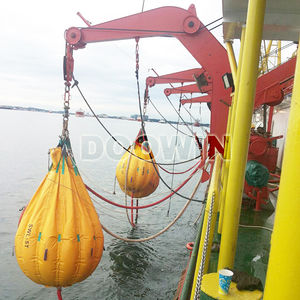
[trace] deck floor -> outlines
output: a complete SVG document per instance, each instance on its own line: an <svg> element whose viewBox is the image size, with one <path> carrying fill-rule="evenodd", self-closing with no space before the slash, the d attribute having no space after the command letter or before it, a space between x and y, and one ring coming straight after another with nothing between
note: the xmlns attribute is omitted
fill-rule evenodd
<svg viewBox="0 0 300 300"><path fill-rule="evenodd" d="M239 227L236 256L234 268L241 271L244 271L260 279L264 286L265 282L270 247L271 231L263 228L255 228ZM266 227L272 229L273 227L275 211L273 210L267 210L255 211L251 208L249 209L241 208L240 224L245 225ZM217 272L218 256L218 252L212 252L210 261L209 272ZM218 242L221 236L215 233L215 241ZM275 198L270 201L275 207Z"/></svg>

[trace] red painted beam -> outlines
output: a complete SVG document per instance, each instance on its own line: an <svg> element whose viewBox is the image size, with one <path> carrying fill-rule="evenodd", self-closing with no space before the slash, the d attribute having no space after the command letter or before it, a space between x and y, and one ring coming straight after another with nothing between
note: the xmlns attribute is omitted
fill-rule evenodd
<svg viewBox="0 0 300 300"><path fill-rule="evenodd" d="M254 108L256 109L262 105L265 104L272 106L276 105L282 102L285 93L284 89L288 88L292 85L294 73L295 72L296 56L276 68L258 78L256 88L256 93L255 104Z"/></svg>
<svg viewBox="0 0 300 300"><path fill-rule="evenodd" d="M210 95L206 95L206 96L197 97L188 99L182 99L181 102L182 105L189 103L210 103L211 101L211 97Z"/></svg>
<svg viewBox="0 0 300 300"><path fill-rule="evenodd" d="M295 68L296 58L294 57L271 71L261 76L257 79L257 84L256 93L255 104L254 108L256 109L264 104L267 104L271 106L277 105L281 103L285 95L290 93L293 85L293 79ZM190 93L206 93L210 94L212 88L210 84L207 86L201 86L201 92L196 84L186 85L181 87L169 88L164 90L165 95L170 96L171 94ZM170 83L167 81L168 75L164 75L167 77L162 76L156 77L150 77L154 80L161 78L166 78L164 82L159 82L159 80L155 83ZM182 73L180 72L174 74L174 78L178 74ZM184 103L190 103L189 101Z"/></svg>
<svg viewBox="0 0 300 300"><path fill-rule="evenodd" d="M180 87L170 88L166 88L164 91L164 92L166 96L170 96L172 94L190 93L200 93L200 91L197 85L195 84L191 84L193 85L188 85Z"/></svg>
<svg viewBox="0 0 300 300"><path fill-rule="evenodd" d="M212 86L210 85L206 86L202 86L200 91L196 83L191 85L186 85L181 87L169 88L165 89L164 92L166 96L170 96L171 94L190 93L209 93L209 95L212 91Z"/></svg>
<svg viewBox="0 0 300 300"><path fill-rule="evenodd" d="M151 10L85 28L70 27L65 33L68 48L76 49L83 48L89 43L128 39L161 36L171 36L177 38L187 49L205 71L208 75L208 79L213 82L211 109L211 133L221 138L225 133L228 111L228 107L221 103L220 99L230 103L230 91L225 89L222 80L222 75L226 73L230 73L230 68L226 51L224 48L212 34L197 17L194 5L191 5L188 10L175 7L164 7ZM68 84L72 81L72 54L67 57L66 67L67 73L65 77Z"/></svg>
<svg viewBox="0 0 300 300"><path fill-rule="evenodd" d="M187 70L168 74L160 76L155 77L151 76L147 77L146 82L146 84L150 87L152 87L156 84L165 84L178 83L191 82L195 82L194 76L198 77L199 75L203 73L203 69L201 68L196 68L188 70Z"/></svg>

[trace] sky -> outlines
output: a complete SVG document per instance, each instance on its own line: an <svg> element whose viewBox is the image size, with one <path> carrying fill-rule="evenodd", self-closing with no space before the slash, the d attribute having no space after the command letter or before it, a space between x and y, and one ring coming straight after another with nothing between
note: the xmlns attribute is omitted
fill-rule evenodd
<svg viewBox="0 0 300 300"><path fill-rule="evenodd" d="M75 14L79 11L92 25L141 12L143 0L114 1L88 0L83 1L73 0L54 0L50 1L34 0L11 0L1 1L0 8L1 41L0 56L0 105L30 106L58 110L62 110L63 102L64 84L62 70L63 57L65 48L64 31L68 28L74 26L85 27L85 23ZM74 54L75 64L74 73L84 94L97 113L128 116L139 113L135 73L135 40L89 44L85 49L76 50ZM184 47L174 38L160 38L140 39L140 74L141 92L143 96L146 76L154 76L152 68L160 75L198 67L200 66ZM222 0L196 0L195 4L198 17L204 25L222 17ZM178 119L165 98L163 90L167 85L157 85L150 90L151 99L168 119ZM194 2L183 0L144 0L144 11L163 6L176 6L186 9ZM206 105L193 104L191 111L194 116L204 122L209 120ZM87 108L76 89L72 89L71 112L81 108L87 112ZM221 26L212 32L222 42L222 30ZM150 104L147 111L150 117L159 117ZM174 105L178 105L179 95L173 95L171 99ZM184 117L188 120L188 114Z"/></svg>

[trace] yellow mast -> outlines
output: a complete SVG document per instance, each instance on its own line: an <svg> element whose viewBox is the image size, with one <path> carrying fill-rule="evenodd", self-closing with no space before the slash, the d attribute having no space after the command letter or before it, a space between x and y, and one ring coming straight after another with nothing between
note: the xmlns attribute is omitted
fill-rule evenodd
<svg viewBox="0 0 300 300"><path fill-rule="evenodd" d="M233 74L236 74L234 82L235 86L235 91L232 97L232 101L231 106L229 111L226 134L230 138L226 138L224 147L224 157L225 159L222 166L222 177L221 175L222 188L220 198L220 210L218 228L218 233L222 233L222 228L224 212L225 201L226 197L226 193L228 178L228 172L229 168L231 151L230 147L231 143L231 139L233 134L234 123L236 112L240 78L240 68L236 69L237 68L236 63L230 63L231 69ZM241 65L242 59L245 32L245 28L243 25L241 36L241 43L239 57L239 65ZM229 61L233 60L233 50L227 47L229 51Z"/></svg>
<svg viewBox="0 0 300 300"><path fill-rule="evenodd" d="M271 243L271 247L267 273L264 300L300 299L300 294L298 278L300 267L299 253L300 253L299 229L300 225L300 188L299 181L300 159L300 65L300 61L297 60L294 83L286 142L285 147L279 193L277 203L275 220ZM300 50L298 47L298 59L300 55Z"/></svg>
<svg viewBox="0 0 300 300"><path fill-rule="evenodd" d="M242 193L244 184L244 177L247 158L250 131L255 92L261 41L264 21L264 16L266 0L249 0L248 5L248 11L245 35L245 40L242 63L238 68L241 68L240 87L237 102L237 107L234 125L234 129L231 146L231 158L228 176L228 183L224 211L224 215L218 269L229 267L233 267L236 248L237 237L242 197Z"/></svg>
<svg viewBox="0 0 300 300"><path fill-rule="evenodd" d="M265 39L262 44L261 59L260 61L259 74L263 74L269 72L269 70L281 64L281 41L274 41L272 40L268 41L268 45L269 46L265 47L266 43Z"/></svg>

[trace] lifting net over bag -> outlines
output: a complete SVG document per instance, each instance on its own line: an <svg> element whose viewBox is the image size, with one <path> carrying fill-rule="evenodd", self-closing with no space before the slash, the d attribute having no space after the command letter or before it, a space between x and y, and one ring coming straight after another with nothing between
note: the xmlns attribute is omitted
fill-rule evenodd
<svg viewBox="0 0 300 300"><path fill-rule="evenodd" d="M140 198L145 197L153 193L156 189L159 183L158 166L153 167L156 163L148 142L147 137L141 129L134 143L125 153L120 160L117 166L116 171L116 176L121 189L125 193L130 196L134 198Z"/></svg>
<svg viewBox="0 0 300 300"><path fill-rule="evenodd" d="M34 282L48 286L62 287L69 286L86 278L95 270L102 256L104 239L100 222L98 216L72 157L68 152L66 144L62 144L61 146L50 150L52 165L49 171L25 210L17 231L15 239L15 250L18 263L23 272Z"/></svg>

